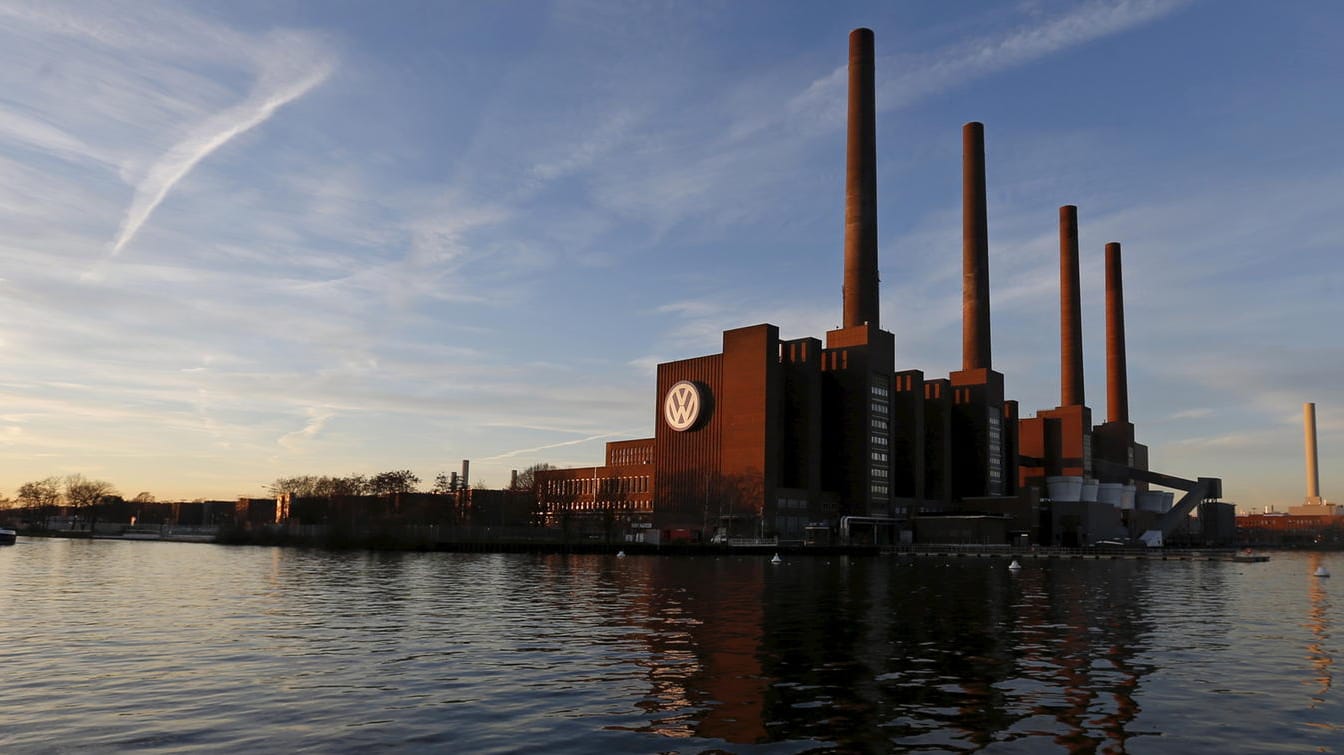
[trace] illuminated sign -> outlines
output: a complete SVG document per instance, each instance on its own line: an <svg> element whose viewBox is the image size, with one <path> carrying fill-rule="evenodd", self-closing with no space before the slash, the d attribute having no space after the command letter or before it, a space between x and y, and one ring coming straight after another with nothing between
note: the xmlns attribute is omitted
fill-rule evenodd
<svg viewBox="0 0 1344 755"><path fill-rule="evenodd" d="M691 429L701 417L704 402L701 389L697 384L687 380L682 380L673 385L668 391L663 402L663 417L668 426L675 431L685 431Z"/></svg>

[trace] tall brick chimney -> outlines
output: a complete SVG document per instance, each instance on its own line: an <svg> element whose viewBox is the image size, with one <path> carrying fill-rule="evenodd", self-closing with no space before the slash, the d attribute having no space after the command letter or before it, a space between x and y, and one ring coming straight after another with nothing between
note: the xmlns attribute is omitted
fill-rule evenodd
<svg viewBox="0 0 1344 755"><path fill-rule="evenodd" d="M1106 243L1105 254L1107 376L1107 422L1129 422L1122 273L1121 258L1121 245L1116 242Z"/></svg>
<svg viewBox="0 0 1344 755"><path fill-rule="evenodd" d="M1067 205L1059 208L1060 268L1061 311L1060 316L1061 340L1061 406L1080 406L1085 404L1080 291L1079 254L1077 214L1077 206Z"/></svg>
<svg viewBox="0 0 1344 755"><path fill-rule="evenodd" d="M985 168L983 126L980 122L969 122L963 128L963 370L992 369L991 352L988 249Z"/></svg>
<svg viewBox="0 0 1344 755"><path fill-rule="evenodd" d="M879 321L877 242L875 115L873 32L860 27L852 31L849 38L849 90L846 171L845 238L845 265L843 289L843 323L846 328L868 323L876 327Z"/></svg>

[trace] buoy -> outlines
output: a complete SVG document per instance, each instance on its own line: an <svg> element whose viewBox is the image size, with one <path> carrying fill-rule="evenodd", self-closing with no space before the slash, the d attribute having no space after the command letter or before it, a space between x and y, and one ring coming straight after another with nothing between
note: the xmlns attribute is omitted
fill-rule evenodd
<svg viewBox="0 0 1344 755"><path fill-rule="evenodd" d="M625 558L626 556L625 552L622 550L616 554L617 559L618 558Z"/></svg>
<svg viewBox="0 0 1344 755"><path fill-rule="evenodd" d="M1318 566L1314 573L1314 577L1329 577L1331 576L1328 570L1323 566Z"/></svg>
<svg viewBox="0 0 1344 755"><path fill-rule="evenodd" d="M781 564L782 560L777 552L771 560L771 564Z"/></svg>
<svg viewBox="0 0 1344 755"><path fill-rule="evenodd" d="M1015 559L1009 564L1008 569L1015 571L1020 570L1022 567L1018 561Z"/></svg>

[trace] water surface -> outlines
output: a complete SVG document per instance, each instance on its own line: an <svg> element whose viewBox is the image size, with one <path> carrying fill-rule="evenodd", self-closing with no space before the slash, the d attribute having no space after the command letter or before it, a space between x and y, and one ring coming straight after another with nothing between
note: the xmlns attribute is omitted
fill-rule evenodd
<svg viewBox="0 0 1344 755"><path fill-rule="evenodd" d="M1 751L8 752L236 751L677 752L1330 752L1344 749L1344 710L1332 683L1342 602L1332 600L1332 580L1311 577L1318 562L1334 569L1340 554L1276 554L1270 563L1039 560L1011 573L1000 558L793 557L774 567L763 557L635 557L479 554L360 553L170 543L26 539L0 551L0 581L4 594Z"/></svg>

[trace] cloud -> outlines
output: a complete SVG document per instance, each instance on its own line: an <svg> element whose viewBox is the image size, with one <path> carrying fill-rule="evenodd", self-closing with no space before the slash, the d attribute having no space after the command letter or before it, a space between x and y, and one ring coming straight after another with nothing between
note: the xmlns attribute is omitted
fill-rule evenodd
<svg viewBox="0 0 1344 755"><path fill-rule="evenodd" d="M1128 30L1170 14L1190 4L1194 0L1119 0L1112 2L1090 2L1060 16L1049 18L1033 13L1034 24L994 36L982 37L911 60L899 60L891 57L879 58L876 65L880 69L890 68L896 71L894 76L878 75L877 107L883 111L899 109L928 96L995 72L1018 66L1097 39ZM842 67L813 82L790 102L789 109L797 117L834 126L842 122L845 110L836 104L844 100L848 69Z"/></svg>
<svg viewBox="0 0 1344 755"><path fill-rule="evenodd" d="M111 254L116 255L131 241L150 215L161 203L173 187L199 163L235 137L264 123L281 107L301 97L327 79L334 67L333 59L296 35L276 35L275 44L283 53L264 61L263 70L253 91L243 102L209 118L157 160L136 187L134 197L111 248ZM308 56L315 53L316 60Z"/></svg>
<svg viewBox="0 0 1344 755"><path fill-rule="evenodd" d="M335 412L322 408L311 407L306 410L309 420L302 429L285 435L278 439L277 443L290 450L295 450L316 437L322 431L329 420L336 416Z"/></svg>
<svg viewBox="0 0 1344 755"><path fill-rule="evenodd" d="M635 431L617 431L603 433L582 438L565 441L533 447L513 450L492 456L482 458L478 461L485 462L496 461L521 455L564 447L577 445L615 437L629 437L635 434Z"/></svg>
<svg viewBox="0 0 1344 755"><path fill-rule="evenodd" d="M1169 416L1169 420L1202 419L1210 417L1214 415L1213 410L1208 408L1193 408L1178 411Z"/></svg>

